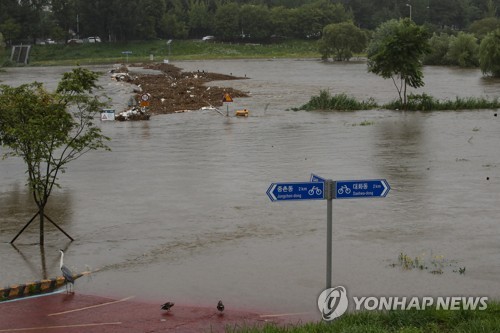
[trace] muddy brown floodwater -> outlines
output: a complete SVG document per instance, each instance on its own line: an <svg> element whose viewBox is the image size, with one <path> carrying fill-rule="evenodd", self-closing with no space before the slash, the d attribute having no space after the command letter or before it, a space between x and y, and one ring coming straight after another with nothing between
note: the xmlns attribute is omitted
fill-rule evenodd
<svg viewBox="0 0 500 333"><path fill-rule="evenodd" d="M44 255L37 245L37 226L30 227L12 247L8 242L36 211L25 186L24 163L14 158L0 161L0 283L6 285L58 275L59 248L66 249L66 264L74 270L101 268L90 280L77 280L76 292L118 297L134 296L159 303L166 299L189 305L210 305L222 298L228 308L255 309L260 313L302 313L306 318L320 319L316 301L325 285L326 247L326 201L271 202L265 193L271 183L308 181L311 173L334 180L386 178L392 189L385 199L334 200L333 207L333 285L346 286L349 296L434 296L486 295L492 298L500 298L500 221L500 118L493 115L499 110L428 112L406 112L379 110L352 112L293 112L286 109L302 105L321 89L365 99L371 97L382 103L397 97L393 84L367 72L365 63L328 64L313 60L233 60L225 61L190 61L173 63L186 71L208 71L251 79L211 82L207 84L233 88L250 94L227 105L231 116L238 107L250 110L249 118L224 117L211 110L153 116L149 122L102 122L102 132L111 138L112 152L92 152L71 165L61 179L62 188L54 194L47 212L77 240L70 243L52 227L48 227ZM500 97L500 81L482 78L480 70L430 67L424 70L426 86L420 90L441 99L472 96ZM39 80L53 87L66 67L43 68L10 68L0 75L3 84L17 84ZM100 81L117 109L124 108L132 92L129 84L111 81L105 74ZM423 257L429 269L405 271L393 266L401 253ZM453 271L466 266L465 275ZM110 67L98 66L92 69L107 71ZM443 274L430 274L434 268L442 270Z"/></svg>

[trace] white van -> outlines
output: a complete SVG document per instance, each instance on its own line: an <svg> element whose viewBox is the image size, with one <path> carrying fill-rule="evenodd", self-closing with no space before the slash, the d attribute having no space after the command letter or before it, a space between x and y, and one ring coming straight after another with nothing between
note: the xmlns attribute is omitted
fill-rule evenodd
<svg viewBox="0 0 500 333"><path fill-rule="evenodd" d="M101 43L101 41L100 37L96 36L97 37L88 37L88 42L91 43Z"/></svg>

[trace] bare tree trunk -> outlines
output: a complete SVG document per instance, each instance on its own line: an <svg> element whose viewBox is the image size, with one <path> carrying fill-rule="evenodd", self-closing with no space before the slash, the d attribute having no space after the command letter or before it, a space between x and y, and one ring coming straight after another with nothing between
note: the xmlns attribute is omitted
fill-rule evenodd
<svg viewBox="0 0 500 333"><path fill-rule="evenodd" d="M44 244L44 219L45 217L44 212L44 208L43 206L39 206L39 210L40 226L40 246L43 246Z"/></svg>

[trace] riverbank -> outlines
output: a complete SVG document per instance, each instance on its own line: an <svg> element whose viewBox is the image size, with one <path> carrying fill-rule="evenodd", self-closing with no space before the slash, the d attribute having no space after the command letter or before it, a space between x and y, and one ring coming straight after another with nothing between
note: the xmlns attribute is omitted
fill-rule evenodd
<svg viewBox="0 0 500 333"><path fill-rule="evenodd" d="M316 40L287 40L277 43L266 44L209 42L198 40L174 40L169 44L164 40L156 40L154 41L136 41L124 43L92 43L67 45L63 44L47 45L34 45L31 51L29 64L33 66L76 65L86 65L112 63L161 62L166 59L170 61L210 59L241 59L264 58L320 58ZM5 58L1 60L0 64L13 65L7 60L11 52L5 52Z"/></svg>

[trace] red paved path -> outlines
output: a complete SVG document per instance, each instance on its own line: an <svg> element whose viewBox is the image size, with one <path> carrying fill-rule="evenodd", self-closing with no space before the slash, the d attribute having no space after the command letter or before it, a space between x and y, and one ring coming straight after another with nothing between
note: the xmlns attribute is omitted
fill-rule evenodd
<svg viewBox="0 0 500 333"><path fill-rule="evenodd" d="M168 313L159 309L161 304L151 304L135 301L132 297L118 300L95 296L76 294L57 293L40 297L23 299L12 302L0 303L0 332L66 332L70 333L117 332L224 332L225 327L232 327L261 325L267 322L282 324L293 322L293 318L289 317L262 316L255 313L234 310L226 308L223 315L218 313L214 304L214 308L207 308L183 306L177 303Z"/></svg>

